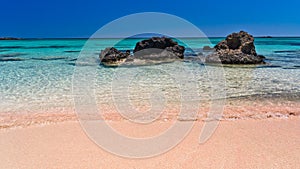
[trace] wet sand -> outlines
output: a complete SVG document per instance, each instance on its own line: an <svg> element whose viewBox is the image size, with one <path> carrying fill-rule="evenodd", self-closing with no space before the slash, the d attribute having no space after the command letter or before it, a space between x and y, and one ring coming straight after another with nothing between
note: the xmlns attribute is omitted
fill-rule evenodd
<svg viewBox="0 0 300 169"><path fill-rule="evenodd" d="M249 120L253 119L257 120L262 119L288 119L300 116L300 101L297 95L297 99L286 99L273 97L272 99L247 97L235 99L227 99L223 111L219 120L226 121L245 120ZM15 112L6 112L0 113L0 130L6 129L27 127L30 126L58 123L68 121L77 121L78 117L73 106L68 108L58 109L57 108L43 109L30 112L21 113ZM208 120L208 113L212 105L209 103L199 104L199 108L196 114L192 112L190 113L180 112L180 104L167 104L163 112L161 112L157 118L158 121L170 121L178 119L182 121L190 120L202 122ZM124 117L120 114L118 110L114 105L103 104L98 107L99 112L102 112L102 117L97 114L87 114L87 118L96 120L103 119L109 121L124 121ZM141 112L146 110L150 107L139 107Z"/></svg>

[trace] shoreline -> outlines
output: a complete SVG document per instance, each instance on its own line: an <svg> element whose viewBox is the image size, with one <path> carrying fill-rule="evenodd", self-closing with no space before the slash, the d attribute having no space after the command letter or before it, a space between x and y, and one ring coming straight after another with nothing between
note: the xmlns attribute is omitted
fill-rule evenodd
<svg viewBox="0 0 300 169"><path fill-rule="evenodd" d="M216 119L212 116L208 117L207 113L210 109L210 103L204 103L199 105L198 113L194 113L180 114L180 105L176 104L167 104L163 112L156 117L156 121L163 121L163 122L176 120L181 121L192 121L203 122L211 120L229 121L252 120L277 119L294 119L300 118L300 102L297 100L285 100L274 98L270 99L256 99L252 100L248 98L240 99L227 99L224 108L222 116ZM75 122L79 120L74 107L68 107L70 108L51 109L47 109L47 112L42 110L24 113L18 113L14 112L6 113L0 113L0 130L6 130L14 128L25 128L29 126L41 126L49 124L55 124L68 121ZM122 121L130 121L125 118L119 113L117 108L114 105L105 104L98 106L98 110L104 113L95 115L92 114L85 116L89 119L98 120L113 121L117 122ZM138 107L139 111L147 110L150 107Z"/></svg>

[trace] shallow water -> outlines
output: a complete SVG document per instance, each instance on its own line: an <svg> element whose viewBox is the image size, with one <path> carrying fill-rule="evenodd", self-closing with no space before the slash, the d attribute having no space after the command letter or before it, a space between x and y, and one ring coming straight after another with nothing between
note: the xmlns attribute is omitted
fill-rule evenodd
<svg viewBox="0 0 300 169"><path fill-rule="evenodd" d="M226 88L220 90L226 92L226 98L237 98L243 96L259 96L263 97L281 94L284 95L294 95L295 99L299 99L300 87L300 38L256 38L255 44L258 53L266 56L267 65L249 66L238 66L224 65L224 67L209 65L204 65L198 62L186 61L147 66L110 68L100 65L98 55L102 49L116 43L115 47L121 50L133 49L136 43L142 39L129 39L119 42L121 39L102 39L92 40L89 45L84 48L84 52L81 51L87 40L85 39L53 39L6 41L0 41L0 113L16 112L19 113L30 113L38 110L42 110L54 108L64 109L66 107L73 107L72 79L75 67L87 67L88 70L94 70L97 76L95 78L95 95L97 103L110 104L116 101L112 96L119 98L119 102L126 101L136 107L151 107L150 97L157 91L163 94L166 103L176 103L182 101L182 95L186 96L183 101L206 101L219 96L212 96L212 90L217 86L222 86L222 81L212 81L213 74L224 70L224 79L226 79ZM201 52L202 47L209 44L201 39L184 39L184 41L189 42L187 48L191 48L194 52ZM115 73L126 73L126 76L134 77L128 86L125 85L112 89L112 86L116 84L123 85L116 82L118 77ZM189 76L185 77L186 83L179 85L175 77L181 72L188 73ZM210 38L212 46L223 38ZM129 94L123 95L125 88L129 88ZM189 82L196 86L188 86ZM186 54L192 51L189 49ZM220 94L220 98L224 97ZM94 67L90 69L88 67Z"/></svg>

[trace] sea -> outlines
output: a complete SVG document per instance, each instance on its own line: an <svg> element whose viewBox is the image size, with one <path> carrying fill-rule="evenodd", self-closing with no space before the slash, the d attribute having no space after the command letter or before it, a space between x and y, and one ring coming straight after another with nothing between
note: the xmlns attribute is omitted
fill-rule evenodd
<svg viewBox="0 0 300 169"><path fill-rule="evenodd" d="M262 98L268 99L279 98L290 100L299 100L300 96L300 38L292 37L275 37L271 38L255 38L255 44L257 53L266 57L266 64L260 65L214 65L206 64L195 58L200 53L207 54L201 49L205 46L213 46L225 38L210 38L206 40L199 38L177 38L178 42L186 47L185 55L188 59L167 63L150 64L129 66L109 67L102 65L99 58L99 53L107 47L113 46L120 50L133 50L137 42L144 38L115 39L41 39L5 40L0 41L0 113L27 114L38 112L50 112L53 108L58 113L67 109L75 107L78 88L92 87L92 91L85 91L91 94L91 98L95 98L95 104L119 104L119 108L123 109L127 106L136 109L146 106L151 109L156 104L209 101L217 99Z"/></svg>

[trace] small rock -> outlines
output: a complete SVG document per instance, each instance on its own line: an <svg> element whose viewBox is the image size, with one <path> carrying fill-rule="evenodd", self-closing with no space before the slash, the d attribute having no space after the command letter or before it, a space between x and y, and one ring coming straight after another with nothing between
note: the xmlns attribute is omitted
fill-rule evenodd
<svg viewBox="0 0 300 169"><path fill-rule="evenodd" d="M101 52L99 56L101 63L102 63L107 66L117 66L125 62L126 60L130 55L130 51L128 50L124 53L120 51L113 47L109 48L107 48Z"/></svg>
<svg viewBox="0 0 300 169"><path fill-rule="evenodd" d="M211 46L204 46L203 49L203 51L212 51L216 49L209 47Z"/></svg>

